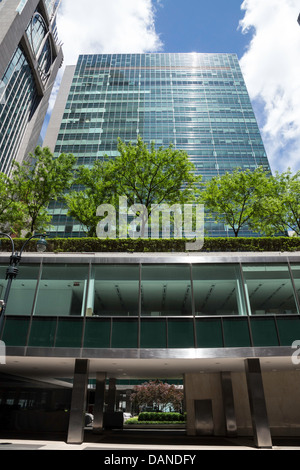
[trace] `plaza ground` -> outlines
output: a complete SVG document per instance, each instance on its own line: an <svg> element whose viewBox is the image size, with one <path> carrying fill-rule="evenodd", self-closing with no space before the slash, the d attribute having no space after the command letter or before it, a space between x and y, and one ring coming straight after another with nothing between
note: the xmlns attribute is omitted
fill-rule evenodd
<svg viewBox="0 0 300 470"><path fill-rule="evenodd" d="M230 451L237 450L241 451L294 450L300 450L300 438L291 438L285 437L273 439L273 444L272 449L259 449L255 446L252 437L247 437L227 438L225 437L187 436L184 430L155 430L149 431L144 429L138 430L131 430L126 429L118 431L111 430L100 435L96 435L90 430L85 431L84 442L81 444L67 444L63 435L50 435L40 438L36 435L22 436L6 436L0 435L0 450L72 450L94 450L103 451L107 456L111 452L134 451L174 453L187 454L193 451L199 452L204 450L211 451Z"/></svg>

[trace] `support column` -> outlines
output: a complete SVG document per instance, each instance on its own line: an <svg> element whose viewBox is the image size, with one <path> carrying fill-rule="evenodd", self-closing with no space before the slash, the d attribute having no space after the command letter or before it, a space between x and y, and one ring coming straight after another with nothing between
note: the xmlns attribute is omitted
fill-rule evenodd
<svg viewBox="0 0 300 470"><path fill-rule="evenodd" d="M226 431L227 436L233 437L237 435L237 428L235 411L232 385L231 372L221 372L222 393L225 419Z"/></svg>
<svg viewBox="0 0 300 470"><path fill-rule="evenodd" d="M67 442L71 444L80 444L83 442L84 432L85 416L86 406L87 392L89 369L89 360L81 359L76 359L75 366L73 386L71 405Z"/></svg>
<svg viewBox="0 0 300 470"><path fill-rule="evenodd" d="M131 399L130 401L131 394L131 390L129 389L127 390L126 391L126 412L130 413L131 411Z"/></svg>
<svg viewBox="0 0 300 470"><path fill-rule="evenodd" d="M111 413L115 411L116 391L116 379L114 378L110 378L109 381L108 400L108 405L107 410L110 414Z"/></svg>
<svg viewBox="0 0 300 470"><path fill-rule="evenodd" d="M94 406L94 412L93 433L102 433L103 430L104 416L105 390L106 378L106 373L102 372L97 372L96 377L95 401Z"/></svg>
<svg viewBox="0 0 300 470"><path fill-rule="evenodd" d="M255 446L262 448L272 448L272 442L268 418L261 372L260 363L259 359L254 358L245 360L245 366L250 407L254 436Z"/></svg>

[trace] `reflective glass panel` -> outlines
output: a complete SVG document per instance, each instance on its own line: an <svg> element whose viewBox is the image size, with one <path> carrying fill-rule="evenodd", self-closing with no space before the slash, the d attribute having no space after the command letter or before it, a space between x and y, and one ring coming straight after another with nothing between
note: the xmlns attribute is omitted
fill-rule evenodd
<svg viewBox="0 0 300 470"><path fill-rule="evenodd" d="M84 300L88 276L88 265L61 265L44 265L41 278L39 285L38 293L35 311L35 315L54 316L68 316L72 315L79 316L84 316Z"/></svg>
<svg viewBox="0 0 300 470"><path fill-rule="evenodd" d="M249 301L249 307L252 315L277 314L297 314L297 310L293 288L288 267L287 265L262 264L260 265L243 265L243 272L245 285Z"/></svg>
<svg viewBox="0 0 300 470"><path fill-rule="evenodd" d="M297 294L299 300L300 290L300 264L296 264L292 263L291 266L292 275L294 282L296 293Z"/></svg>
<svg viewBox="0 0 300 470"><path fill-rule="evenodd" d="M138 316L139 304L138 300L139 296L139 266L135 265L98 265L93 268L90 283L87 310L87 315L100 316Z"/></svg>
<svg viewBox="0 0 300 470"><path fill-rule="evenodd" d="M5 315L31 315L32 313L34 298L36 290L39 271L39 265L28 265L28 266L20 264L18 276L12 282L9 294ZM0 299L3 299L5 294L7 284L7 280L5 279L7 266L0 266Z"/></svg>
<svg viewBox="0 0 300 470"><path fill-rule="evenodd" d="M247 315L246 311L240 274L238 265L193 265L192 271L193 279L193 288L195 303L195 314L199 316L204 315Z"/></svg>
<svg viewBox="0 0 300 470"><path fill-rule="evenodd" d="M141 314L146 316L179 316L192 315L191 287L190 270L190 265L143 265L141 279Z"/></svg>

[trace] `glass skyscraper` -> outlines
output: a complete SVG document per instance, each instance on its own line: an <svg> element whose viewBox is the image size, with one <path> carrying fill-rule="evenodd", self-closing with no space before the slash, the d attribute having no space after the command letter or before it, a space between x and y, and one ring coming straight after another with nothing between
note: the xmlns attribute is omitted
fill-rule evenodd
<svg viewBox="0 0 300 470"><path fill-rule="evenodd" d="M36 0L32 1L22 0L1 0L0 5L0 171L4 172L9 174L13 160L22 161L34 149L37 144L47 109L52 87L63 58L61 46L58 42L56 23L56 16L60 1L50 0Z"/></svg>
<svg viewBox="0 0 300 470"><path fill-rule="evenodd" d="M112 158L117 156L117 140L119 136L125 142L134 142L139 134L147 144L154 141L157 147L173 144L175 148L185 150L194 164L197 173L203 175L204 181L214 176L237 168L253 170L259 166L270 169L264 146L236 54L166 53L150 53L146 54L118 54L80 55L76 67L67 67L65 75L50 122L44 145L49 147L57 154L70 152L77 156L79 165L92 165L95 160L107 155ZM82 236L85 230L66 216L66 209L54 202L50 209L53 215L53 236ZM224 225L206 220L207 234L213 236L226 235Z"/></svg>

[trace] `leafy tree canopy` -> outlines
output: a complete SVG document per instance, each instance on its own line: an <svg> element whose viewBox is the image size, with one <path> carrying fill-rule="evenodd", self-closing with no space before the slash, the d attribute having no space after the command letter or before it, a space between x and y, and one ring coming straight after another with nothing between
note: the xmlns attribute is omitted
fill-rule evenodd
<svg viewBox="0 0 300 470"><path fill-rule="evenodd" d="M203 189L200 198L204 205L213 215L216 221L221 222L227 225L233 230L235 237L237 237L241 228L248 224L251 225L255 215L257 214L259 205L266 192L268 181L268 174L259 166L255 171L236 169L231 173L226 173L223 175L214 177L210 180L203 184Z"/></svg>
<svg viewBox="0 0 300 470"><path fill-rule="evenodd" d="M289 231L293 232L299 236L300 234L300 171L294 174L289 170L280 174L278 172L267 181L264 197L261 199L255 223L257 229L271 236L280 233L285 233Z"/></svg>
<svg viewBox="0 0 300 470"><path fill-rule="evenodd" d="M14 198L22 204L24 208L26 216L26 221L23 228L32 233L39 230L43 230L49 225L51 218L47 210L48 205L51 200L56 200L63 196L64 191L68 189L72 184L74 167L77 158L70 154L61 154L56 159L48 148L36 147L34 154L30 154L30 160L26 161L20 164L15 161L11 179L11 187L14 194Z"/></svg>
<svg viewBox="0 0 300 470"><path fill-rule="evenodd" d="M15 233L20 233L20 231L24 225L26 220L26 212L23 203L17 199L12 182L8 176L3 173L0 173L0 229L2 232Z"/></svg>
<svg viewBox="0 0 300 470"><path fill-rule="evenodd" d="M96 236L96 228L100 218L96 216L98 206L105 203L110 203L117 207L119 196L127 197L128 205L139 204L146 208L146 217L151 216L151 207L164 203L170 204L175 203L181 204L194 201L199 190L201 178L194 174L194 165L190 162L186 152L174 149L171 145L166 149L162 148L156 149L152 142L150 150L139 136L136 144L125 144L119 138L118 145L119 156L112 160L107 159L102 162L96 162L92 168L80 169L75 184L82 185L82 189L70 192L65 199L69 209L68 214L76 219L88 228L88 236Z"/></svg>

